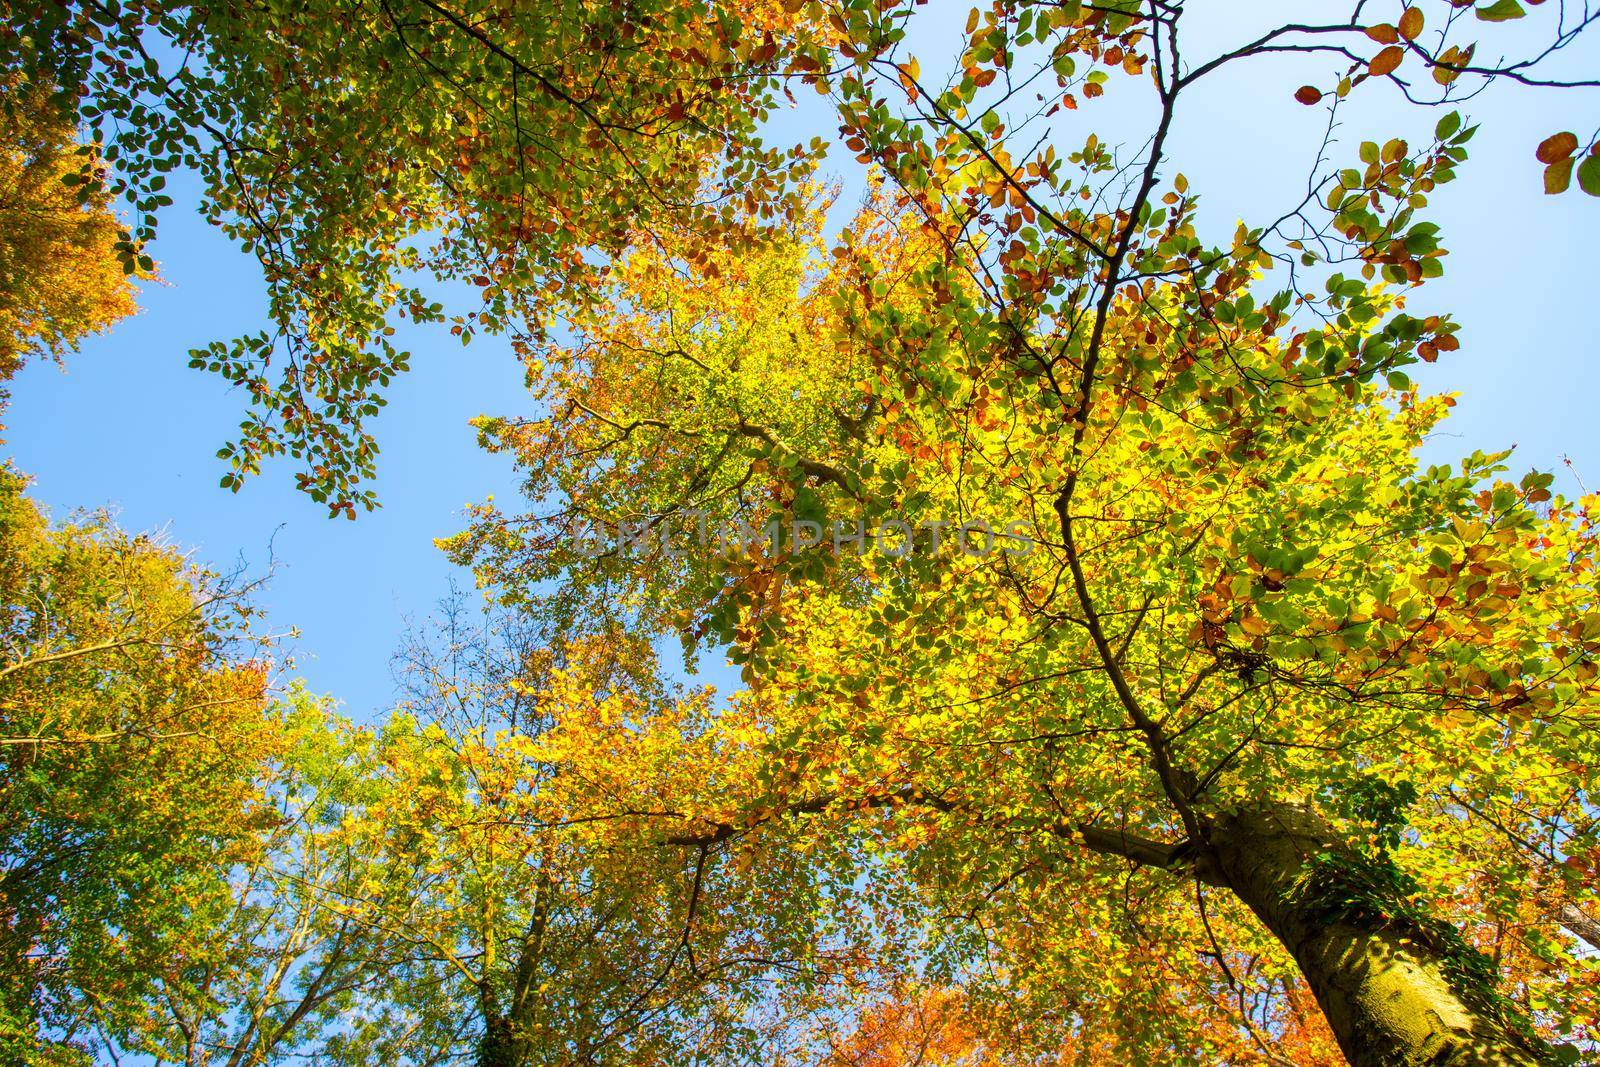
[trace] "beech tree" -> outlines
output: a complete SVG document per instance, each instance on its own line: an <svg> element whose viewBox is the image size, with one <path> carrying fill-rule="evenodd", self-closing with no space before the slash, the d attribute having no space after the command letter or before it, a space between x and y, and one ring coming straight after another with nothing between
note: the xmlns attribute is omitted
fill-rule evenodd
<svg viewBox="0 0 1600 1067"><path fill-rule="evenodd" d="M575 616L627 603L639 624L730 642L768 719L745 777L746 805L675 813L706 828L688 840L729 850L781 813L835 814L818 833L848 832L852 812L906 868L923 906L1012 925L1007 968L1065 984L1077 1014L1111 1021L1140 1056L1178 1040L1160 1006L1180 957L1202 944L1231 984L1230 953L1266 955L1241 904L1285 944L1353 1061L1389 1062L1434 1045L1532 1062L1540 1048L1507 996L1586 1033L1593 995L1579 942L1558 930L1591 931L1593 824L1584 783L1593 764L1592 527L1584 506L1550 497L1548 474L1502 482L1499 456L1418 471L1414 451L1449 406L1399 381L1361 382L1360 355L1434 336L1378 286L1344 286L1323 326L1291 340L1244 296L1184 313L1181 289L1113 301L1102 363L1112 400L1075 436L1027 337L983 317L936 235L884 194L842 238L846 256L806 257L807 234L762 260L732 254L707 278L681 276L666 257L642 252L618 272L619 299L579 325L580 346L549 352L542 419L487 421L491 442L516 454L551 513L519 518L490 511L450 546L515 599ZM1109 987L1077 941L1087 928L1114 940L1121 925L1124 952L1170 957ZM1118 919L1130 867L1175 944L1145 947L1149 919ZM1432 903L1464 919L1517 974L1511 987ZM960 525L1024 517L1023 546ZM707 542L699 529L768 529L778 537ZM1211 947L1220 923L1240 932L1239 945ZM891 361L905 344L919 355L910 368ZM1150 1013L1128 1017L1134 987ZM1257 981L1283 977L1282 956ZM953 959L975 948L952 935ZM1060 495L1074 470L1074 506Z"/></svg>
<svg viewBox="0 0 1600 1067"><path fill-rule="evenodd" d="M1462 166L1474 127L1448 109L1420 147L1392 138L1324 148L1307 190L1224 242L1203 239L1202 201L1163 147L1194 83L1268 52L1308 58L1302 105L1330 109L1375 88L1450 101L1465 79L1549 82L1521 64L1477 66L1466 32L1524 11L1398 5L1388 21L1364 4L1345 22L1287 25L1227 53L1190 57L1181 5L1000 5L973 14L950 82L930 85L900 43L909 9L868 4L833 10L838 50L797 58L836 105L847 144L881 179L854 223L827 237L819 214L757 256L691 231L641 231L600 299L570 307L572 337L533 354L534 416L484 420L485 439L526 469L532 514L485 510L451 548L510 599L578 617L624 605L637 624L731 647L770 718L741 805L674 812L702 830L676 836L737 854L776 819L826 816L824 832L873 837L913 905L968 917L937 950L956 974L989 960L1057 1035L1099 1018L1124 1058L1156 1059L1210 1039L1170 1002L1169 969L1193 983L1197 950L1239 1007L1264 993L1281 1020L1298 971L1352 1063L1527 1063L1574 1057L1593 1026L1594 715L1593 501L1553 497L1549 474L1506 480L1503 452L1418 470L1417 450L1452 401L1417 393L1403 369L1457 349L1458 327L1415 292L1443 270L1442 234L1426 217L1430 196ZM1092 134L1068 144L1054 121L1108 92L1153 92L1155 124L1140 156ZM1270 1058L1272 1033L1238 1010L1235 1025ZM768 538L706 538L704 530L768 530ZM1575 37L1567 21L1547 57ZM1267 961L1241 979L1242 957Z"/></svg>

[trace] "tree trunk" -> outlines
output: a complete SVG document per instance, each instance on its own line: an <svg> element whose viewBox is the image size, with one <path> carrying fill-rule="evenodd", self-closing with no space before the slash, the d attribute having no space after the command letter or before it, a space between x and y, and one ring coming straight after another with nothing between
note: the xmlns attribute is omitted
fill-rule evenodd
<svg viewBox="0 0 1600 1067"><path fill-rule="evenodd" d="M521 1067L522 1056L513 1023L506 1016L496 1013L486 1013L484 1032L479 1040L477 1060L478 1067Z"/></svg>
<svg viewBox="0 0 1600 1067"><path fill-rule="evenodd" d="M1198 874L1233 890L1292 954L1326 1016L1344 1054L1355 1067L1466 1067L1470 1065L1533 1065L1554 1062L1551 1048L1521 1033L1508 1005L1497 1005L1481 976L1474 978L1469 948L1439 928L1405 916L1398 892L1385 908L1387 860L1374 864L1340 843L1324 821L1305 809L1285 804L1267 804L1217 818L1209 827L1209 849Z"/></svg>

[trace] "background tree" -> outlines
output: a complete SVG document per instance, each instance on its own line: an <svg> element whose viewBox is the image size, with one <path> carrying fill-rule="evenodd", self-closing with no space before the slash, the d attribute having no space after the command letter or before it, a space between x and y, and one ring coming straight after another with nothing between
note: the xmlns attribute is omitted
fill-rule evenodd
<svg viewBox="0 0 1600 1067"><path fill-rule="evenodd" d="M343 828L344 819L373 793L373 733L350 725L300 688L286 698L277 756L259 771L266 802L254 849L226 872L227 887L204 924L194 924L189 938L173 942L148 976L155 989L137 1023L102 1051L110 1058L137 1056L159 1063L228 1065L285 1063L314 1055L333 1062L369 1062L373 1056L404 1063L439 1063L454 1034L437 1028L449 1015L408 1011L409 1005L429 1003L428 968L416 964L414 946L385 929L359 921L344 904L365 893L389 905L412 888L403 877L383 877L383 868Z"/></svg>
<svg viewBox="0 0 1600 1067"><path fill-rule="evenodd" d="M22 477L7 470L0 479L0 967L0 1046L6 1056L30 1062L80 1062L73 1052L126 1032L141 1014L170 951L227 900L226 867L250 855L258 807L257 768L277 742L271 717L265 712L266 667L250 628L247 586L198 569L168 545L116 530L103 515L51 526L24 494Z"/></svg>
<svg viewBox="0 0 1600 1067"><path fill-rule="evenodd" d="M397 930L432 958L440 1003L453 1005L460 1033L480 1064L736 1062L767 1037L749 1023L752 1010L777 1007L765 993L780 974L791 979L790 1011L807 1003L806 987L849 963L814 943L815 888L802 864L775 862L763 871L732 871L662 841L659 825L642 811L594 815L596 796L636 799L644 792L668 807L698 764L715 775L715 756L694 739L706 735L713 712L707 693L676 693L660 684L650 647L617 632L551 645L544 628L499 611L473 612L453 600L437 625L419 633L398 660L406 702L379 742L386 792L354 830L369 853L416 872L402 902L390 911L366 912L365 920ZM606 738L626 763L599 752ZM662 743L639 745L641 733Z"/></svg>
<svg viewBox="0 0 1600 1067"><path fill-rule="evenodd" d="M1004 1062L984 1047L959 995L944 989L909 990L863 1010L853 1031L835 1043L827 1061L828 1067L889 1067L894 1064L909 1067L982 1067Z"/></svg>
<svg viewBox="0 0 1600 1067"><path fill-rule="evenodd" d="M265 778L274 811L255 858L230 874L231 895L201 937L175 947L149 976L160 990L136 1035L120 1048L177 1064L289 1063L310 1056L329 1063L482 1064L757 1062L815 1012L857 960L841 945L818 944L815 881L800 864L775 862L759 873L730 869L664 840L656 821L643 811L595 813L594 794L630 799L641 786L670 797L690 759L715 766L692 738L706 732L706 694L673 694L659 683L648 646L619 637L551 647L535 628L501 612L475 612L453 597L437 622L417 629L397 661L405 699L402 709L376 729L340 723L302 694L285 722L285 752ZM598 737L626 759L610 762L573 740ZM636 743L649 725L677 739Z"/></svg>
<svg viewBox="0 0 1600 1067"><path fill-rule="evenodd" d="M4 385L27 359L43 356L58 359L86 336L105 329L134 310L132 277L120 270L114 248L120 233L94 154L78 144L72 117L62 117L41 86L22 84L14 74L0 81L0 213L6 220L0 231L0 406L6 400Z"/></svg>

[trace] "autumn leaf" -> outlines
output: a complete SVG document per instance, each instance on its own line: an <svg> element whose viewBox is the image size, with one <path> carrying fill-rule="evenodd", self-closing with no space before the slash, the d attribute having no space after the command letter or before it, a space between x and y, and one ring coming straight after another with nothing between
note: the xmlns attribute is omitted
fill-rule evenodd
<svg viewBox="0 0 1600 1067"><path fill-rule="evenodd" d="M1563 193L1569 188L1574 169L1575 160L1566 157L1550 165L1544 170L1544 187L1546 194L1553 195Z"/></svg>
<svg viewBox="0 0 1600 1067"><path fill-rule="evenodd" d="M1569 132L1562 132L1553 135L1543 141L1538 147L1536 155L1540 162L1547 164L1555 164L1572 155L1578 149L1578 141L1575 135Z"/></svg>
<svg viewBox="0 0 1600 1067"><path fill-rule="evenodd" d="M1398 45L1394 45L1380 51L1368 64L1368 73L1375 77L1385 76L1391 73L1399 67L1405 56L1404 48Z"/></svg>

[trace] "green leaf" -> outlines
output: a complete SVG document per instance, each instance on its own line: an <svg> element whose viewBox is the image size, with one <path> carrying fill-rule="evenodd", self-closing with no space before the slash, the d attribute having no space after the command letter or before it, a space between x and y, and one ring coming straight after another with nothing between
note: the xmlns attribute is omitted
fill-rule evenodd
<svg viewBox="0 0 1600 1067"><path fill-rule="evenodd" d="M1490 6L1477 8L1475 12L1478 18L1483 21L1498 22L1521 18L1525 16L1525 12L1519 0L1498 0Z"/></svg>
<svg viewBox="0 0 1600 1067"><path fill-rule="evenodd" d="M1580 188L1586 193L1592 196L1600 197L1600 156L1590 154L1577 168L1577 177Z"/></svg>
<svg viewBox="0 0 1600 1067"><path fill-rule="evenodd" d="M1435 136L1439 141L1447 140L1461 128L1462 118L1459 112L1451 112L1442 118L1436 126Z"/></svg>

